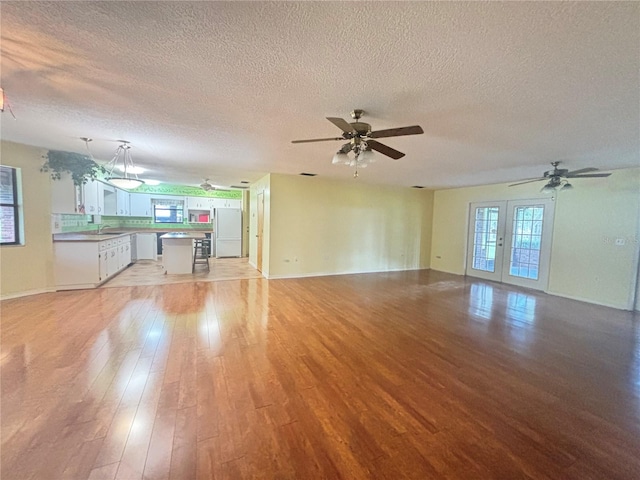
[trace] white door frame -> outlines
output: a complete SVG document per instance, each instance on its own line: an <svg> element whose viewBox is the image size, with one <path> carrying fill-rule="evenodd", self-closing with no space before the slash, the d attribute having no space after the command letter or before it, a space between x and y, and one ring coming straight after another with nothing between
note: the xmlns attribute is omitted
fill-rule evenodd
<svg viewBox="0 0 640 480"><path fill-rule="evenodd" d="M505 283L546 291L548 286L549 271L550 267L551 248L554 219L555 202L548 198L528 200L514 200L507 202L507 211L503 268L502 281ZM524 207L529 207L542 206L544 209L544 213L540 243L538 271L538 279L530 279L510 274L510 267L511 257L516 241L513 230L514 224L514 213L517 207Z"/></svg>
<svg viewBox="0 0 640 480"><path fill-rule="evenodd" d="M502 262L504 257L503 253L506 212L507 201L490 201L488 202L478 202L470 204L468 223L467 258L466 265L466 274L475 277L500 282L502 278ZM491 208L497 209L498 215L497 225L495 231L491 231L491 221L487 219L483 222L483 228L487 231L483 232L479 232L479 243L476 247L476 232L475 228L476 220L476 213L477 209L484 209ZM493 264L487 261L484 266L488 270L478 269L474 268L474 248L479 248L482 251L478 252L480 258L488 255L493 257ZM493 250L489 254L487 250Z"/></svg>
<svg viewBox="0 0 640 480"><path fill-rule="evenodd" d="M471 276L488 280L501 282L546 291L548 286L555 203L551 199L543 198L539 199L527 199L481 202L470 203L468 222L467 250L465 274ZM543 206L544 214L542 228L540 256L537 279L530 279L511 274L510 267L512 253L517 239L513 234L514 223L513 218L516 208L524 206ZM477 208L496 207L498 212L497 231L488 233L495 234L491 239L490 247L495 247L495 257L492 271L473 268L475 237L475 219Z"/></svg>

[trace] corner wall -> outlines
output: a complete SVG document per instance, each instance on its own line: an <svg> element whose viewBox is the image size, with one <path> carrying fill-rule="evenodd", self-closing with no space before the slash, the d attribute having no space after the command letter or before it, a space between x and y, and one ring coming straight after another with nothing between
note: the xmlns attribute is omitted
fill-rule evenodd
<svg viewBox="0 0 640 480"><path fill-rule="evenodd" d="M44 161L42 157L47 151L34 147L4 141L0 144L1 164L22 169L22 210L25 244L20 246L0 246L0 298L8 298L54 290L53 267L53 253L50 210L51 188L49 175L39 171Z"/></svg>
<svg viewBox="0 0 640 480"><path fill-rule="evenodd" d="M574 190L556 193L555 214L548 293L623 309L632 309L635 292L639 243L640 179L640 168L617 170L607 179L586 179L573 181ZM510 188L505 184L435 191L431 265L433 269L458 274L465 274L466 241L469 203L474 202L495 200L528 199L547 197L539 192L540 184L535 183ZM615 239L624 239L624 246L615 245Z"/></svg>
<svg viewBox="0 0 640 480"><path fill-rule="evenodd" d="M291 175L272 174L270 185L270 249L269 278L278 278L419 269L429 268L430 261L433 191L361 184L356 180L343 181Z"/></svg>

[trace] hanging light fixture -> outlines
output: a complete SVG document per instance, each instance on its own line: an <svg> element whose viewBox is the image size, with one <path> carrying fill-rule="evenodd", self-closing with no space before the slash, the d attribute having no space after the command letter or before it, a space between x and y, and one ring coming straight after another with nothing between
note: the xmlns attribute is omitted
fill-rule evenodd
<svg viewBox="0 0 640 480"><path fill-rule="evenodd" d="M343 164L353 168L355 168L354 174L354 178L358 178L358 168L365 168L370 164L376 162L376 157L373 151L368 146L365 140L355 137L348 143L344 144L340 150L333 156L332 164ZM349 151L354 153L353 158L348 155Z"/></svg>
<svg viewBox="0 0 640 480"><path fill-rule="evenodd" d="M131 147L128 141L124 140L120 140L121 143L116 150L114 157L105 167L109 172L106 180L117 187L127 189L133 189L145 183L145 182L139 179L136 172L138 171L134 165L132 160L130 151ZM114 168L123 172L121 176L113 175Z"/></svg>
<svg viewBox="0 0 640 480"><path fill-rule="evenodd" d="M573 186L569 182L569 181L556 176L552 176L546 185L542 187L541 192L544 193L552 193L559 189L561 191L572 190Z"/></svg>

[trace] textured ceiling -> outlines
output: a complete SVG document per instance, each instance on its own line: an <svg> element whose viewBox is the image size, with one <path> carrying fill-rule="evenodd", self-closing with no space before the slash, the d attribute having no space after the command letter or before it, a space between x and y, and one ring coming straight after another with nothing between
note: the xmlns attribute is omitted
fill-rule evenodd
<svg viewBox="0 0 640 480"><path fill-rule="evenodd" d="M312 172L323 176L348 179L353 175L348 167L330 165L340 141L291 145L293 139L339 136L340 131L323 117L347 117L353 108L363 108L374 130L418 124L426 130L424 135L384 139L384 143L408 154L397 162L382 156L354 182L441 187L494 183L538 176L552 160L563 160L567 169L589 166L611 169L640 165L640 4L636 2L193 2L1 2L2 84L18 119L14 121L5 110L1 117L2 139L55 149L86 151L80 137L92 137L91 150L97 159L110 160L119 138L132 141L134 163L149 170L143 177L178 183L199 184L205 176L220 185L236 184L241 180L255 181L267 172L289 173Z"/></svg>

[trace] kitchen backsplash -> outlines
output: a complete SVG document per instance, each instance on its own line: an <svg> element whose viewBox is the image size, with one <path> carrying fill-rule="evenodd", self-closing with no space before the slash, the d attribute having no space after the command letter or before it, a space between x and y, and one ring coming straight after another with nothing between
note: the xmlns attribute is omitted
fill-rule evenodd
<svg viewBox="0 0 640 480"><path fill-rule="evenodd" d="M167 230L212 230L212 223L199 223L195 224L189 223L174 224L166 223L162 224L154 223L152 218L144 217L130 217L108 216L102 216L102 225L108 225L108 228L153 228ZM98 230L99 224L93 223L93 215L69 214L51 214L51 230L53 234L62 233L85 232Z"/></svg>

